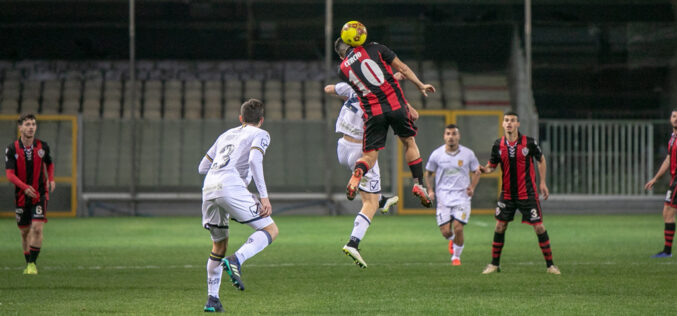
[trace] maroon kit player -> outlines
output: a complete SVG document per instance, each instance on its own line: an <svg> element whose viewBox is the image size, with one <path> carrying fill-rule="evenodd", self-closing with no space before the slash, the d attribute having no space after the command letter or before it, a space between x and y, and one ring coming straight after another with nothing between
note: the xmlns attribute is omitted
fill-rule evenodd
<svg viewBox="0 0 677 316"><path fill-rule="evenodd" d="M536 183L534 159L538 164L538 169L540 176L539 188L544 199L548 198L549 193L546 183L546 162L541 150L533 138L520 134L518 129L520 125L518 114L512 112L506 112L503 119L504 136L496 140L492 148L490 160L486 166L479 167L483 173L489 173L494 171L499 164L503 173L502 191L498 200L495 217L497 221L492 246L492 262L484 269L483 274L489 274L495 272L500 272L499 263L508 224L512 221L517 210L522 213L522 223L532 225L537 236L542 253L545 259L548 273L559 275L561 270L553 263L550 241L543 220Z"/></svg>
<svg viewBox="0 0 677 316"><path fill-rule="evenodd" d="M364 45L355 47L345 46L345 51L336 51L341 55L345 56L339 67L339 77L350 85L357 94L364 113L365 127L363 142L363 156L356 161L353 175L347 187L347 196L349 200L354 199L362 176L375 164L378 158L378 151L385 147L387 133L390 126L402 142L405 152L405 157L411 170L415 182L412 193L419 198L424 206L430 207L432 203L423 184L423 166L419 151L414 138L417 132L417 127L413 124L417 114L411 109L398 82L393 76L392 67L418 87L419 91L425 96L430 92L435 92L435 88L431 85L422 83L410 68L398 58L394 52L384 45L372 42ZM341 41L340 37L335 43L335 47L339 48Z"/></svg>
<svg viewBox="0 0 677 316"><path fill-rule="evenodd" d="M16 214L17 224L21 233L23 251L27 265L24 274L38 274L36 263L42 244L43 238L43 225L47 220L46 215L49 192L54 190L55 186L54 177L54 166L47 143L36 138L37 125L35 116L31 114L24 114L18 120L20 138L9 145L5 151L6 175L10 182L16 186L15 192Z"/></svg>

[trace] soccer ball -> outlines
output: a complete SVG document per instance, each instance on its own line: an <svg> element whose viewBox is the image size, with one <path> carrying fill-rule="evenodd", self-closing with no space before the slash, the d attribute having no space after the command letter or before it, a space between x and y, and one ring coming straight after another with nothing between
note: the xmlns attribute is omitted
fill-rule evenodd
<svg viewBox="0 0 677 316"><path fill-rule="evenodd" d="M367 36L367 30L365 26L361 22L357 21L349 21L342 26L341 33L341 37L343 41L353 47L361 46L366 40Z"/></svg>

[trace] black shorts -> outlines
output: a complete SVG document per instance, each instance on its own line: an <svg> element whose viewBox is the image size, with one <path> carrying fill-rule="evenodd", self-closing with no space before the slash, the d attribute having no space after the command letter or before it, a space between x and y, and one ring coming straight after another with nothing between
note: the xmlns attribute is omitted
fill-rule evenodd
<svg viewBox="0 0 677 316"><path fill-rule="evenodd" d="M17 224L19 228L25 228L30 226L33 221L47 222L46 211L47 213L47 201L42 197L39 202L35 204L31 203L31 201L27 201L25 207L16 207L16 216ZM31 200L30 197L26 199Z"/></svg>
<svg viewBox="0 0 677 316"><path fill-rule="evenodd" d="M676 191L677 185L677 181L674 180L676 179L672 179L666 194L665 201L665 205L666 205L673 208L677 208L677 193L676 195L677 189Z"/></svg>
<svg viewBox="0 0 677 316"><path fill-rule="evenodd" d="M522 223L526 223L530 225L542 224L542 213L539 201L535 199L517 200L506 200L502 199L498 201L497 205L495 218L499 221L506 222L511 222L513 219L516 211L519 210L522 214Z"/></svg>
<svg viewBox="0 0 677 316"><path fill-rule="evenodd" d="M409 137L417 135L417 128L415 125L407 106L404 106L397 110L383 113L383 114L370 117L365 123L365 130L363 140L363 152L377 151L385 148L386 141L387 137L388 127L392 127L394 134L400 137Z"/></svg>

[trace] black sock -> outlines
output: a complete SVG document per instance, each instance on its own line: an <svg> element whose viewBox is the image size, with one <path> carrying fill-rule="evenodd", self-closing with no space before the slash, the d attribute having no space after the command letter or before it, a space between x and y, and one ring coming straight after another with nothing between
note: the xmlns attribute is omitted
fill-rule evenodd
<svg viewBox="0 0 677 316"><path fill-rule="evenodd" d="M30 258L30 252L24 252L25 259L26 263L28 263Z"/></svg>
<svg viewBox="0 0 677 316"><path fill-rule="evenodd" d="M553 265L552 252L551 250L549 237L547 233L547 231L546 231L541 234L538 234L539 245L543 254L544 258L546 262L546 266L549 267Z"/></svg>
<svg viewBox="0 0 677 316"><path fill-rule="evenodd" d="M379 208L383 208L384 207L386 203L388 198L383 195L381 195L381 197L379 201Z"/></svg>
<svg viewBox="0 0 677 316"><path fill-rule="evenodd" d="M28 262L31 263L35 263L38 257L40 250L40 248L38 247L30 246L30 252Z"/></svg>
<svg viewBox="0 0 677 316"><path fill-rule="evenodd" d="M422 160L420 157L408 163L410 169L412 174L412 177L416 180L417 180L418 184L423 185L423 167Z"/></svg>
<svg viewBox="0 0 677 316"><path fill-rule="evenodd" d="M348 243L347 242L347 246L352 247L356 249L358 248L360 240L359 238L351 236L351 237Z"/></svg>
<svg viewBox="0 0 677 316"><path fill-rule="evenodd" d="M505 233L501 233L495 232L494 235L494 239L492 245L492 265L496 266L500 265L500 258L502 250L504 243Z"/></svg>
<svg viewBox="0 0 677 316"><path fill-rule="evenodd" d="M362 170L362 175L366 174L368 172L369 168L366 162L362 161L357 161L355 165L355 170L360 169Z"/></svg>
<svg viewBox="0 0 677 316"><path fill-rule="evenodd" d="M675 232L676 223L665 223L664 237L665 239L664 249L663 253L671 254L672 244Z"/></svg>
<svg viewBox="0 0 677 316"><path fill-rule="evenodd" d="M211 252L209 258L211 260L220 262L225 256L226 255L219 255L213 252Z"/></svg>

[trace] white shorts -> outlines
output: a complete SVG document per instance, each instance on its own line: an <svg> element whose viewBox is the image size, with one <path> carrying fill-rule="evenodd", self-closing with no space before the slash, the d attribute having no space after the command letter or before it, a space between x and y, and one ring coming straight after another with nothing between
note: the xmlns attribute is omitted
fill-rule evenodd
<svg viewBox="0 0 677 316"><path fill-rule="evenodd" d="M232 187L228 196L203 201L202 208L202 223L203 227L209 230L212 236L212 240L216 242L224 240L228 237L229 220L232 215L233 220L242 224L246 224L256 230L259 230L275 222L269 217L261 217L258 213L260 203L256 197L243 187Z"/></svg>
<svg viewBox="0 0 677 316"><path fill-rule="evenodd" d="M436 211L437 224L440 226L444 225L452 221L452 220L456 220L466 225L470 216L471 210L471 202L464 202L466 203L459 204L452 206L438 205Z"/></svg>
<svg viewBox="0 0 677 316"><path fill-rule="evenodd" d="M339 163L354 172L355 163L362 155L362 143L353 143L342 138L338 140L337 152ZM377 161L374 166L368 170L367 174L364 175L359 185L359 189L368 193L378 193L381 191L380 172Z"/></svg>

